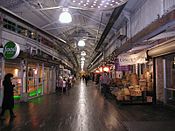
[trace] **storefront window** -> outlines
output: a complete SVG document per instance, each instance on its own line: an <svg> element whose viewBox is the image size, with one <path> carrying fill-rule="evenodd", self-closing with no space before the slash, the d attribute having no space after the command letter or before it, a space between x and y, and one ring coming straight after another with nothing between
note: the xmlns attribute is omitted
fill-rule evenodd
<svg viewBox="0 0 175 131"><path fill-rule="evenodd" d="M48 94L49 92L49 88L48 84L50 83L48 83L49 77L49 68L44 68L44 74L43 78L44 86L43 84L44 88L44 94Z"/></svg>
<svg viewBox="0 0 175 131"><path fill-rule="evenodd" d="M16 30L16 24L6 19L4 19L3 22L3 27L15 32Z"/></svg>
<svg viewBox="0 0 175 131"><path fill-rule="evenodd" d="M166 63L166 76L165 74L166 78L166 93L165 98L167 102L167 103L175 105L175 54L171 54L173 55L169 55L165 57Z"/></svg>
<svg viewBox="0 0 175 131"><path fill-rule="evenodd" d="M43 85L42 80L42 72L41 68L38 67L40 66L29 66L28 69L28 81L27 79L28 84L27 93L28 91L28 96L31 97L37 96L42 94L42 89L43 91L42 87L42 83Z"/></svg>

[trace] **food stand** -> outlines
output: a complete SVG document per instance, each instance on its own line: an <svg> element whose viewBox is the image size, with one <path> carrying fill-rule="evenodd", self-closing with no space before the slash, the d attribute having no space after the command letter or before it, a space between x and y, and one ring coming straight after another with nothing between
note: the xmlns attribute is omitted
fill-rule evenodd
<svg viewBox="0 0 175 131"><path fill-rule="evenodd" d="M145 52L143 51L136 54L123 54L119 56L118 55L118 59L115 64L116 73L117 79L116 77L114 81L113 79L113 86L115 86L112 91L112 93L116 98L117 101L123 103L139 104L152 103L153 92L152 79L152 62L145 61Z"/></svg>

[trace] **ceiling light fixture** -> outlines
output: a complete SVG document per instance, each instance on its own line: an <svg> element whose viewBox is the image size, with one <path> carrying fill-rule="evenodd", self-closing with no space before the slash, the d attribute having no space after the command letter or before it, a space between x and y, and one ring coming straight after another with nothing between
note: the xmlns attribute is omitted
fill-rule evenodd
<svg viewBox="0 0 175 131"><path fill-rule="evenodd" d="M85 58L83 57L82 56L81 61L85 61Z"/></svg>
<svg viewBox="0 0 175 131"><path fill-rule="evenodd" d="M81 56L85 56L86 54L85 50L84 52L83 50L81 53Z"/></svg>
<svg viewBox="0 0 175 131"><path fill-rule="evenodd" d="M80 61L82 62L80 63L84 65L84 61Z"/></svg>
<svg viewBox="0 0 175 131"><path fill-rule="evenodd" d="M63 8L63 12L61 13L59 17L59 21L62 23L71 23L72 21L72 17L67 8Z"/></svg>
<svg viewBox="0 0 175 131"><path fill-rule="evenodd" d="M78 46L83 47L85 46L85 44L84 40L80 40L78 43Z"/></svg>

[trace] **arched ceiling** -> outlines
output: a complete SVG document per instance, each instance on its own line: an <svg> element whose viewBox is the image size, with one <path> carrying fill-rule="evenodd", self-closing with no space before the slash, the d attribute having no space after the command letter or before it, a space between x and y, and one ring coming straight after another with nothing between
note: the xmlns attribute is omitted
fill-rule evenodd
<svg viewBox="0 0 175 131"><path fill-rule="evenodd" d="M96 55L94 51L103 33L114 10L118 5L126 2L128 0L1 0L0 5L4 7L39 27L44 30L65 41L66 41L66 44L59 48L65 48L70 59L74 59L75 65L80 63L80 55L81 51L86 51L85 69L89 65L92 60L92 58ZM67 24L63 24L58 21L59 15L62 11L63 7L67 7L71 13L73 19L72 23ZM112 27L109 33L103 42L108 43L110 38L116 33L118 24L117 26L116 22ZM85 47L78 47L77 44L80 39L85 39L86 44ZM135 2L138 0L130 0L131 2L126 5L126 9L130 9L128 4L133 5L133 2Z"/></svg>

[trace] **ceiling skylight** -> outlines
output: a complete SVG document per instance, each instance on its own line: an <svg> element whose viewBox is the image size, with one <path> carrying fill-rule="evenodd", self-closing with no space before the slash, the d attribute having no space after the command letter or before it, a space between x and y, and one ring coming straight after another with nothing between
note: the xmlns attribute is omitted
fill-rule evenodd
<svg viewBox="0 0 175 131"><path fill-rule="evenodd" d="M113 8L121 5L125 3L126 2L128 1L126 0L80 0L82 1L78 0L71 0L70 3L71 5L77 7L78 4L78 7L94 9L99 9L103 10L104 9Z"/></svg>

